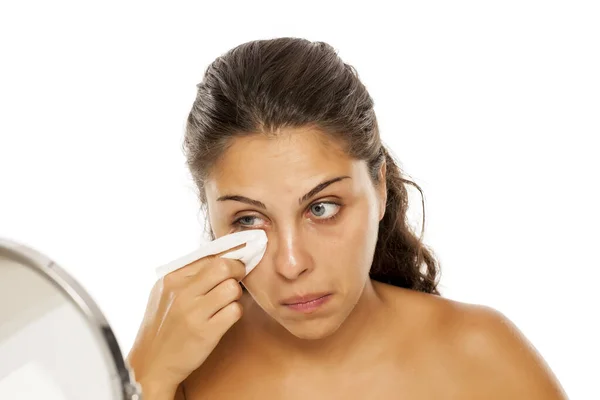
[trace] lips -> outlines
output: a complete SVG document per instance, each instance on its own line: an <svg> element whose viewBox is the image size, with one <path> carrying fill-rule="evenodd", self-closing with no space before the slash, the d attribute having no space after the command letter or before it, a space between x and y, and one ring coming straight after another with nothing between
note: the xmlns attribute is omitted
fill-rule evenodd
<svg viewBox="0 0 600 400"><path fill-rule="evenodd" d="M330 293L322 292L324 293L317 293L297 296L291 297L286 299L281 302L282 305L298 305L308 303L322 298L326 296L330 295Z"/></svg>

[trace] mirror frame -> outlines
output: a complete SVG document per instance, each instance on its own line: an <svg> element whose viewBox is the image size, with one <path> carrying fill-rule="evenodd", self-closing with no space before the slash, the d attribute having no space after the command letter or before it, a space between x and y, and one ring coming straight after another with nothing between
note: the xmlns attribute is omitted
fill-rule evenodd
<svg viewBox="0 0 600 400"><path fill-rule="evenodd" d="M62 268L49 258L32 248L16 242L0 238L0 257L8 258L30 268L47 280L67 297L83 315L93 333L97 337L99 345L103 346L103 353L107 363L112 364L117 372L122 391L122 400L142 400L141 386L135 381L133 372L127 365L115 336L104 315L83 287L70 275Z"/></svg>

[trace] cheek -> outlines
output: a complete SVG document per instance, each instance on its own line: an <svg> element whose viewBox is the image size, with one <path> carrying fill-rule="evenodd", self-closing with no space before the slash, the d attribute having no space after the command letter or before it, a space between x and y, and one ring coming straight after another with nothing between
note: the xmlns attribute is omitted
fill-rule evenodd
<svg viewBox="0 0 600 400"><path fill-rule="evenodd" d="M337 281L349 281L358 279L362 280L370 269L377 238L377 234L379 223L377 207L372 207L372 203L366 200L356 203L346 209L344 215L339 222L328 227L316 227L310 236L311 248L311 253L318 271L317 275L331 278Z"/></svg>
<svg viewBox="0 0 600 400"><path fill-rule="evenodd" d="M335 254L335 258L339 260L341 264L346 265L346 271L352 267L352 272L362 275L370 270L373 256L373 251L377 240L378 222L378 212L373 213L369 205L365 203L362 207L358 207L355 213L349 218L345 219L341 227L339 246L332 250L331 254Z"/></svg>
<svg viewBox="0 0 600 400"><path fill-rule="evenodd" d="M265 261L266 255L265 256L254 270L241 281L250 293L258 292L258 288L262 288L262 291L265 291L265 288L270 280L269 276L271 273L271 268L264 264L268 263Z"/></svg>
<svg viewBox="0 0 600 400"><path fill-rule="evenodd" d="M267 311L270 309L271 299L275 298L279 295L276 291L276 281L272 267L272 266L267 258L269 254L266 254L257 267L241 281L251 296L261 307Z"/></svg>

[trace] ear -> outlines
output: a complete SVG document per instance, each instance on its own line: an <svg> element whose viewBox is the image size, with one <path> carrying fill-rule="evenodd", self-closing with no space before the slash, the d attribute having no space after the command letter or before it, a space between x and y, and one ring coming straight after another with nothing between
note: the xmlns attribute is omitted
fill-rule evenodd
<svg viewBox="0 0 600 400"><path fill-rule="evenodd" d="M379 204L380 210L379 217L379 221L381 221L385 214L387 202L387 187L386 176L387 168L386 161L384 160L379 170L378 175L378 179L379 183L377 188L379 200L380 200Z"/></svg>

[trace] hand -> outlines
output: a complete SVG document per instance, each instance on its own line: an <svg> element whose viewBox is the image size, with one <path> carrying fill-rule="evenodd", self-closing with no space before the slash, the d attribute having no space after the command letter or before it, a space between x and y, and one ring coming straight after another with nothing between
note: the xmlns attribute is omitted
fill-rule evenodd
<svg viewBox="0 0 600 400"><path fill-rule="evenodd" d="M174 394L179 384L183 381L204 362L230 327L241 318L243 310L239 301L243 291L239 282L245 275L245 267L241 261L222 258L217 255L203 258L180 269L172 272L156 282L151 292L143 321L128 358L136 379L143 387L160 387L162 391L170 391Z"/></svg>

